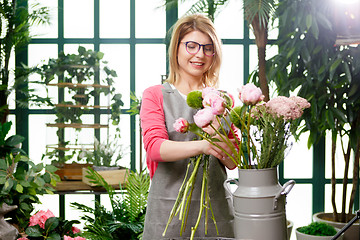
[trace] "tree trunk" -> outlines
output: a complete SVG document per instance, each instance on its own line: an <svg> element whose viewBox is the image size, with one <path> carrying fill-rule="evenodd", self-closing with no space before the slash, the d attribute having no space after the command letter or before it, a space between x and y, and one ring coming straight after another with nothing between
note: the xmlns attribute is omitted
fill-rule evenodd
<svg viewBox="0 0 360 240"><path fill-rule="evenodd" d="M334 221L338 221L338 216L335 199L336 193L336 188L335 163L336 142L336 139L332 139L331 158L331 167L332 171L331 180L331 189L332 187L331 196L331 201L333 209L333 215Z"/></svg>
<svg viewBox="0 0 360 240"><path fill-rule="evenodd" d="M351 147L351 140L350 142L349 140L348 145L346 152L343 152L344 159L345 163L344 175L343 182L343 186L342 203L342 209L340 218L340 222L346 222L346 198L347 192L348 176L350 159ZM343 141L342 144L343 146Z"/></svg>
<svg viewBox="0 0 360 240"><path fill-rule="evenodd" d="M260 24L258 15L256 15L251 23L255 37L255 41L258 49L258 56L259 78L259 82L261 90L265 97L264 101L268 101L269 99L269 89L266 76L266 53L267 37L268 31L267 26L261 25Z"/></svg>

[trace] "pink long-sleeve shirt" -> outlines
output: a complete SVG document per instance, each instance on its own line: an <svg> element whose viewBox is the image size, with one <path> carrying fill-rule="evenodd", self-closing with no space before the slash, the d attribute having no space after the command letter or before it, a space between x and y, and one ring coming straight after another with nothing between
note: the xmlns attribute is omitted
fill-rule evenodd
<svg viewBox="0 0 360 240"><path fill-rule="evenodd" d="M146 89L143 94L142 99L140 114L141 125L144 145L146 152L146 161L149 171L150 177L152 178L157 168L159 162L164 161L160 154L160 146L165 140L169 140L169 138L165 124L165 119L163 105L163 96L162 92L163 86L161 85L156 85ZM233 124L232 127L237 137L239 137L239 131ZM229 139L234 137L230 130Z"/></svg>

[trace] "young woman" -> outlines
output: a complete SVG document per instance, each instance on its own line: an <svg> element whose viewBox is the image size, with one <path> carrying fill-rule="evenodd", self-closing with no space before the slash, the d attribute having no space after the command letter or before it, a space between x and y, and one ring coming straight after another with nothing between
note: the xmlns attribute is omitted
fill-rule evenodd
<svg viewBox="0 0 360 240"><path fill-rule="evenodd" d="M176 132L173 127L175 120L182 117L192 122L196 110L189 107L186 102L186 95L193 90L201 90L206 87L216 87L218 83L218 77L221 61L221 42L216 33L212 22L205 16L198 14L179 19L173 29L169 50L170 71L166 84L153 86L145 90L143 94L140 115L144 145L147 155L147 164L152 180L148 200L143 240L152 240L180 238L180 230L181 222L175 217L168 228L165 237L162 236L180 187L184 179L189 158L202 154L211 155L209 181L209 189L211 202L219 232L218 236L212 220L208 219L209 227L207 235L205 235L204 222L199 226L195 237L233 237L233 215L231 207L223 187L223 183L227 177L225 167L233 169L236 165L227 157L225 153L205 140L194 141L197 135L190 133L184 134ZM198 215L202 177L200 171L197 177L197 182L194 190L186 228L181 237L187 239L191 234L191 226L194 226ZM231 152L225 143L220 143L226 151Z"/></svg>

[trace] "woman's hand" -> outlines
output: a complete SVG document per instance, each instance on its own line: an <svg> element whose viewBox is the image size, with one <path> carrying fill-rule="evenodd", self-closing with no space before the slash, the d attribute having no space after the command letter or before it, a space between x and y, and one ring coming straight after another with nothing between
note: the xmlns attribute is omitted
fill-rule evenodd
<svg viewBox="0 0 360 240"><path fill-rule="evenodd" d="M212 155L219 159L221 163L230 169L234 169L237 165L231 159L228 155L228 154L232 156L233 156L233 153L231 149L228 145L228 144L222 141L220 136L216 136L212 138L216 138L220 140L218 142L214 142L217 146L214 145L210 143L206 140L202 140L204 145L203 152L203 153L208 155ZM233 145L233 149L237 149L235 145L235 139L229 139L232 145Z"/></svg>

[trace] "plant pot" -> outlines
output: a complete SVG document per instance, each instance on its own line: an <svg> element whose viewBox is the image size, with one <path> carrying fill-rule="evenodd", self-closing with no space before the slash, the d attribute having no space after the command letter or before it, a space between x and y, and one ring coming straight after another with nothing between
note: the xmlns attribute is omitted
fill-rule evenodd
<svg viewBox="0 0 360 240"><path fill-rule="evenodd" d="M298 229L296 229L296 236L297 240L331 240L333 236L317 236L305 234L298 231ZM340 240L343 239L343 234L339 236L340 237L336 239ZM337 228L336 228L337 231L341 230Z"/></svg>
<svg viewBox="0 0 360 240"><path fill-rule="evenodd" d="M289 240L291 237L291 235L293 227L293 222L289 220L287 220L287 239Z"/></svg>
<svg viewBox="0 0 360 240"><path fill-rule="evenodd" d="M65 181L70 180L82 180L82 170L83 168L87 168L88 166L92 166L92 164L88 164L74 163L68 164L64 163L66 164L62 164L59 166L55 166L59 168L55 173L60 176L61 180Z"/></svg>
<svg viewBox="0 0 360 240"><path fill-rule="evenodd" d="M285 209L286 196L296 182L290 181L281 186L278 181L277 168L270 168L268 169L239 169L239 180L229 179L224 182L224 187L233 196L234 216L234 229L236 239L277 240L281 240L288 239L288 233ZM231 193L228 184L230 182L236 183L238 187L234 193Z"/></svg>
<svg viewBox="0 0 360 240"><path fill-rule="evenodd" d="M127 177L129 173L129 169L119 169L117 166L116 169L112 168L109 168L109 170L104 170L104 167L99 168L102 170L99 170L95 169L98 167L93 167L93 168L98 174L104 178L104 179L109 185L116 186L122 185L126 183ZM82 171L82 181L86 184L90 186L96 186L96 184L89 182L91 181L90 179L86 177L88 169L89 168L83 168Z"/></svg>
<svg viewBox="0 0 360 240"><path fill-rule="evenodd" d="M328 213L320 212L313 215L313 221L317 221L324 222L330 225L336 227L334 228L342 229L347 223L336 222L332 221L333 217L331 216L334 214L330 213ZM356 221L351 227L347 229L344 233L343 239L346 240L350 240L359 239L359 221Z"/></svg>

